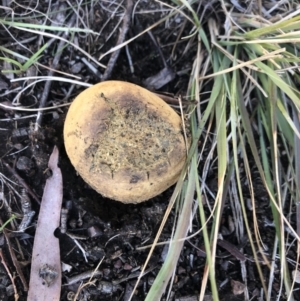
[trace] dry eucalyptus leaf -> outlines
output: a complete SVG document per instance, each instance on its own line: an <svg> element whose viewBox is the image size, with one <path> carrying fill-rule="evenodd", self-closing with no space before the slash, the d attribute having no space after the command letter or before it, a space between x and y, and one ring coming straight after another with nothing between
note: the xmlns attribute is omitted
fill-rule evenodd
<svg viewBox="0 0 300 301"><path fill-rule="evenodd" d="M62 202L62 177L61 172L57 165L59 154L57 147L55 147L50 157L48 165L52 172L52 176L47 181L45 186L40 209L35 236L33 249L28 297L27 301L56 301L60 299L61 285L61 268L59 242L57 238L54 236L54 232L57 227L59 227L61 206Z"/></svg>
<svg viewBox="0 0 300 301"><path fill-rule="evenodd" d="M246 261L246 258L243 253L241 253L237 247L229 242L224 240L218 239L218 245L220 246L229 252L238 259L242 261L242 262Z"/></svg>

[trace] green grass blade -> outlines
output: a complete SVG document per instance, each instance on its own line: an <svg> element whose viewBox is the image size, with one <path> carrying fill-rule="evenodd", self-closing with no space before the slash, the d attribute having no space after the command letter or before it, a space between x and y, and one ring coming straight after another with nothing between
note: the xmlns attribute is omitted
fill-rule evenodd
<svg viewBox="0 0 300 301"><path fill-rule="evenodd" d="M197 163L195 155L192 160L191 168L189 174L189 179L182 209L180 213L174 237L170 243L169 247L169 251L166 259L156 278L149 291L145 300L146 301L160 300L165 291L171 277L177 265L177 264L188 229L190 221L190 217L194 196L196 178L195 177L195 170L197 170Z"/></svg>
<svg viewBox="0 0 300 301"><path fill-rule="evenodd" d="M25 71L32 65L36 62L38 61L38 60L41 56L41 55L48 46L47 42L46 44L43 45L37 52L33 54L23 66L22 68L24 72Z"/></svg>
<svg viewBox="0 0 300 301"><path fill-rule="evenodd" d="M51 26L39 24L26 23L22 22L7 21L0 18L0 24L6 25L11 27L20 28L34 29L43 30L47 30L57 32L69 32L84 33L88 33L97 35L97 33L93 31L88 29L84 29L75 27L69 28L70 27L55 26Z"/></svg>

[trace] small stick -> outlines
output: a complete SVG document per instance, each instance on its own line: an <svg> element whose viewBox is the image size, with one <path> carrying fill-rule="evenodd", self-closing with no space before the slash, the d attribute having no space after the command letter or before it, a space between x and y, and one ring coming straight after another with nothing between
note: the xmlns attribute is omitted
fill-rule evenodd
<svg viewBox="0 0 300 301"><path fill-rule="evenodd" d="M11 281L13 286L14 292L15 301L17 301L19 298L14 280L14 278L11 274L8 267L7 266L5 261L4 258L3 253L1 248L0 251L1 262L6 270L9 277Z"/></svg>
<svg viewBox="0 0 300 301"><path fill-rule="evenodd" d="M133 8L133 4L132 0L127 0L127 4L126 9L124 13L123 22L121 30L117 40L116 45L119 45L123 43L125 39L125 37L128 31L130 22L130 16ZM101 81L103 81L107 80L110 76L118 58L120 52L120 48L113 52L112 54L107 65L107 67L102 77Z"/></svg>
<svg viewBox="0 0 300 301"><path fill-rule="evenodd" d="M165 94L150 90L162 99L167 103L170 105L179 106L180 106L180 104L179 97L170 95L170 96ZM198 103L197 101L193 100L187 101L189 100L184 99L184 96L181 100L181 103L183 108L189 105L197 105Z"/></svg>
<svg viewBox="0 0 300 301"><path fill-rule="evenodd" d="M10 172L18 181L25 189L36 202L40 205L40 201L36 194L35 194L27 184L23 178L21 178L15 169L12 167L6 162L3 163Z"/></svg>
<svg viewBox="0 0 300 301"><path fill-rule="evenodd" d="M64 40L61 40L58 45L57 52L53 60L51 68L48 74L49 77L53 76L54 72L58 65L62 54L62 50L64 46L65 42ZM39 109L40 108L44 108L46 104L50 90L52 82L51 80L48 80L45 85L43 91L40 101ZM34 131L38 131L41 125L43 116L43 111L38 111L37 116L35 127ZM76 15L74 14L71 18L67 25L67 28L72 28L73 25L75 21ZM67 38L67 37L69 33L65 32L63 36L63 38Z"/></svg>
<svg viewBox="0 0 300 301"><path fill-rule="evenodd" d="M5 238L11 258L12 261L15 267L21 281L22 282L24 291L28 291L28 285L25 278L21 268L15 254L14 250L11 245L10 241L8 237L6 229L5 228L2 230ZM3 222L1 218L0 219L0 224L3 225Z"/></svg>
<svg viewBox="0 0 300 301"><path fill-rule="evenodd" d="M24 232L28 226L29 226L35 214L35 211L32 211L31 208L31 201L25 189L22 189L21 194L21 206L23 214L23 217L21 222L18 227L18 231L20 232Z"/></svg>
<svg viewBox="0 0 300 301"><path fill-rule="evenodd" d="M82 252L86 262L88 262L86 255L87 254L84 249L77 240L77 239L73 237L70 233L66 232L66 233L74 242L81 251Z"/></svg>
<svg viewBox="0 0 300 301"><path fill-rule="evenodd" d="M103 275L104 274L100 271L90 270L85 272L84 272L75 276L73 276L69 278L65 277L67 278L67 285L71 285L80 281L82 281L88 278L95 277L93 276L98 276L102 277Z"/></svg>
<svg viewBox="0 0 300 301"><path fill-rule="evenodd" d="M132 60L129 49L128 45L126 45L125 48L128 61L131 73L134 74L134 68Z"/></svg>
<svg viewBox="0 0 300 301"><path fill-rule="evenodd" d="M158 52L160 56L162 61L165 68L168 68L168 66L165 59L161 49L157 41L153 35L150 29L148 32L147 30L147 33L155 46L156 47Z"/></svg>

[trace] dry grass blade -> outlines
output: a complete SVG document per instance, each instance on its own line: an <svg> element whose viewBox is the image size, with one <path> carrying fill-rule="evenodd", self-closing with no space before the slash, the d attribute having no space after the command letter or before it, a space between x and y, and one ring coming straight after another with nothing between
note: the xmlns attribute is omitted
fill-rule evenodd
<svg viewBox="0 0 300 301"><path fill-rule="evenodd" d="M278 129L282 130L281 137L286 145L292 142L290 131L292 129L295 137L299 137L299 130L285 105L287 98L282 98L283 94L288 96L293 103L295 107L299 108L299 98L298 93L291 84L292 80L282 76L277 70L281 70L283 65L288 69L287 65L292 63L298 64L300 60L295 57L291 47L285 43L298 41L297 32L293 34L292 38L288 40L288 34L281 34L280 38L271 36L260 39L261 35L271 35L280 29L280 25L262 29L244 34L245 41L234 40L236 36L224 36L226 41L218 41L214 36L217 27L211 23L211 29L212 43L216 46L216 50L212 52L213 57L212 62L215 66L213 76L233 72L233 76L224 76L224 91L219 95L224 95L224 99L229 98L231 105L231 125L230 132L221 134L221 127L217 127L217 145L221 146L218 158L220 164L218 168L221 180L222 171L226 170L227 161L221 151L226 149L226 144L221 139L232 139L237 184L244 220L263 287L268 301L272 296L271 285L267 289L256 252L256 247L263 257L263 237L255 212L255 192L254 181L249 162L254 159L258 171L265 186L271 200L272 211L277 231L278 244L274 243L274 255L278 249L281 260L281 292L285 291L293 298L285 257L285 245L286 239L283 225L288 225L290 231L300 240L283 213L286 194L282 194L282 167L278 147L279 142ZM253 219L255 227L256 243L251 238L251 231L243 198L244 193L240 179L241 175L239 169L239 153L242 150L250 192L253 211ZM261 105L258 110L253 110L253 116L249 116L247 101L247 84L243 89L241 85L242 79L240 72L246 65L251 71L251 76L255 81L249 78L254 84L253 95L258 94ZM259 112L258 118L262 118L265 128L258 127L257 129L262 140L265 131L268 140L261 144L262 156L260 153L255 132L252 125L252 119L256 117ZM297 18L281 24L285 31L296 29ZM218 108L216 106L216 124L222 121L222 102L220 97ZM239 60L242 48L248 54L249 60L245 62ZM272 45L271 42L277 42L287 48ZM271 52L277 52L281 55L272 57ZM233 62L229 68L230 61L226 63L225 56ZM251 150L251 157L247 149L248 145ZM268 148L267 144L271 146L270 155ZM218 66L216 62L225 62ZM219 78L215 77L215 86ZM284 179L288 178L284 171ZM265 263L270 261L264 257ZM225 49L219 45L226 45ZM226 127L224 123L222 129ZM209 78L206 76L201 79Z"/></svg>
<svg viewBox="0 0 300 301"><path fill-rule="evenodd" d="M100 63L95 59L87 52L77 45L69 40L66 39L62 37L51 34L46 32L42 32L37 30L33 30L21 27L16 27L16 29L20 29L18 30L29 32L39 36L39 35L43 36L57 39L69 44L73 47L79 51L92 61L98 66L104 68L106 68L106 66Z"/></svg>

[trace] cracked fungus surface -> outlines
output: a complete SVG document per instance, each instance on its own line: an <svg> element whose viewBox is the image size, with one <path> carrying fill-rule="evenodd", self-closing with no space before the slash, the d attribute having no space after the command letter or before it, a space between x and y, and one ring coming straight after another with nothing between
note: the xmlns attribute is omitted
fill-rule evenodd
<svg viewBox="0 0 300 301"><path fill-rule="evenodd" d="M96 130L97 134L95 135L91 144L85 151L87 157L92 156L92 163L89 169L95 172L100 172L111 173L112 178L119 169L128 168L133 170L146 172L149 180L151 169L156 167L157 174L161 171L167 170L166 165L171 165L169 158L170 153L180 143L179 134L179 130L174 129L171 124L162 119L151 106L135 100L131 99L120 102L105 97L102 93L101 96L107 105L105 117L101 119ZM135 178L132 178L133 183Z"/></svg>

